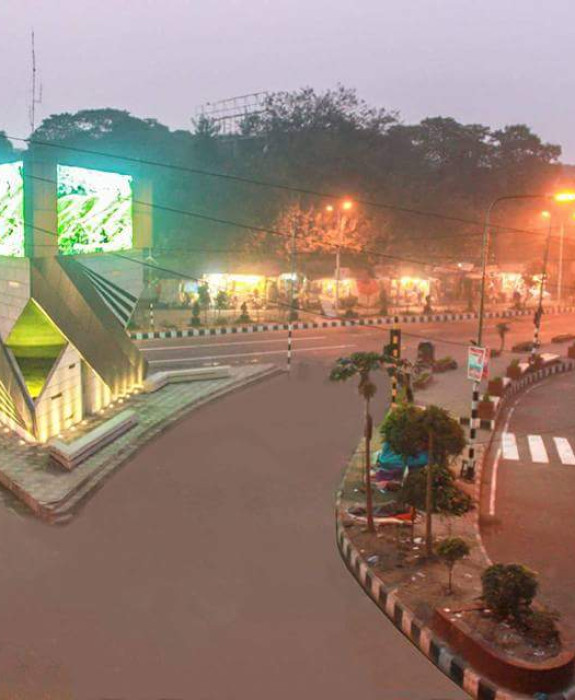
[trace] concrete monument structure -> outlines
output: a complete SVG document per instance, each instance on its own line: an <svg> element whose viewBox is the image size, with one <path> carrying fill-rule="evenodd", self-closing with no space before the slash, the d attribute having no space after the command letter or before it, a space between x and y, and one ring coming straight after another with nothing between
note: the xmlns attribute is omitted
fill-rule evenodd
<svg viewBox="0 0 575 700"><path fill-rule="evenodd" d="M84 162L60 163L49 153L35 152L17 163L0 165L0 423L29 441L44 442L142 385L147 365L137 347L129 339L125 330L144 286L143 251L152 245L151 194L138 177Z"/></svg>

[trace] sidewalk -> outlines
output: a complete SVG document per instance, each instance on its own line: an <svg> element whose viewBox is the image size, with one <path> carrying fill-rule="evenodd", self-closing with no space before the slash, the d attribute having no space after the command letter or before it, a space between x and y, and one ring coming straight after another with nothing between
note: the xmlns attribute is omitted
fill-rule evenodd
<svg viewBox="0 0 575 700"><path fill-rule="evenodd" d="M50 522L61 522L69 519L80 502L143 445L193 409L230 392L282 372L276 366L269 364L231 367L231 377L224 379L173 384L151 394L137 394L106 410L104 415L94 417L83 427L62 432L62 439L66 442L74 439L120 411L130 408L138 413L139 421L136 426L69 472L58 466L51 460L45 445L31 446L0 433L0 482L13 493L41 518Z"/></svg>

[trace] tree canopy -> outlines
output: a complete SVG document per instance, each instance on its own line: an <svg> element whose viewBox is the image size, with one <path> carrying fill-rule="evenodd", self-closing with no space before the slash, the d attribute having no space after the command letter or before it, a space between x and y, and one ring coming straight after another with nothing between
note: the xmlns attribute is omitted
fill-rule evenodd
<svg viewBox="0 0 575 700"><path fill-rule="evenodd" d="M427 118L416 124L405 124L396 112L374 107L359 98L355 90L340 86L320 93L312 88L269 94L261 111L242 120L238 135L222 136L218 123L204 116L192 122L190 130L171 130L154 119L136 117L125 111L108 108L51 115L38 126L33 139L63 147L57 154L73 164L110 168L146 176L153 183L155 202L165 208L155 208L156 245L179 255L182 250L230 248L270 255L270 234L254 235L250 228L288 227L294 207L308 214L310 224L306 230L304 252L319 253L334 227L316 225L327 200L302 191L295 205L293 192L241 182L242 178L342 196L446 214L458 220L448 221L434 216L415 216L406 211L364 206L354 214L358 224L349 237L360 247L418 258L424 245L426 261L477 257L477 228L461 220L479 220L488 201L495 196L518 192L547 191L561 173L559 146L546 143L524 123L495 129L479 124L463 124L445 115ZM229 221L231 225L181 214L178 209ZM235 180L206 175L206 171L239 177ZM527 225L524 212L518 211L517 225ZM121 158L98 157L94 152L114 154ZM68 149L89 149L91 155ZM0 158L4 143L0 136ZM153 162L177 167L160 167Z"/></svg>

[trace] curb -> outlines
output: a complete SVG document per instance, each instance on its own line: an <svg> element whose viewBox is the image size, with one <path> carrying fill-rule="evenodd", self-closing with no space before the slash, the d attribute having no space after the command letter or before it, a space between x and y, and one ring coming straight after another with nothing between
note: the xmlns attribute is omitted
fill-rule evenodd
<svg viewBox="0 0 575 700"><path fill-rule="evenodd" d="M421 651L440 671L472 697L478 700L526 700L532 696L521 695L497 686L475 671L472 666L459 656L439 637L398 600L396 588L387 587L373 573L359 552L350 542L339 519L339 510L340 494L338 493L336 505L336 538L338 550L347 568L365 592L401 633ZM548 695L548 700L570 700L574 697L569 689L562 693Z"/></svg>
<svg viewBox="0 0 575 700"><path fill-rule="evenodd" d="M382 325L391 325L395 323L427 323L460 321L477 319L478 314L474 312L463 312L461 313L422 315L401 315L359 319L339 320L316 322L296 322L291 325L292 330L303 330L329 328ZM128 335L134 340L144 340L178 338L214 336L276 331L286 331L290 328L288 323L268 323L266 324L253 324L241 326L227 326L216 328L211 328L141 332L132 332ZM532 310L522 310L518 311L506 311L486 312L483 318L506 318L523 317L532 315ZM546 309L546 314L562 314L575 312L575 306L566 307L550 307Z"/></svg>
<svg viewBox="0 0 575 700"><path fill-rule="evenodd" d="M473 698L480 700L527 700L530 696L519 694L496 685L479 673L426 625L408 608L399 600L397 587L388 587L378 578L347 536L341 521L341 504L342 492L341 487L336 494L335 511L337 548L347 568L365 592L403 635L411 642L443 673ZM525 388L551 376L575 370L575 361L565 360L560 363L526 375L512 384L500 402L494 424L500 420L507 403ZM490 452L495 432L493 432L479 462L475 482L474 499L479 505L481 496L482 478L485 461ZM491 562L483 544L480 527L481 512L478 504L474 517L475 536L486 561ZM575 685L561 692L547 695L548 700L575 700Z"/></svg>
<svg viewBox="0 0 575 700"><path fill-rule="evenodd" d="M489 420L481 418L479 428L494 433L501 416L509 400L514 397L526 387L556 374L561 374L575 370L575 360L565 359L557 363L533 372L526 373L519 379L512 382L505 391L497 405L494 418ZM461 426L470 426L470 416L463 416L458 418Z"/></svg>
<svg viewBox="0 0 575 700"><path fill-rule="evenodd" d="M336 505L336 537L338 549L346 566L365 592L403 635L410 641L437 667L455 683L472 697L478 700L510 700L524 697L496 687L479 674L465 661L454 653L436 634L413 614L407 607L400 603L396 595L397 589L385 586L378 577L374 575L365 561L346 535L340 521L339 514L339 493Z"/></svg>

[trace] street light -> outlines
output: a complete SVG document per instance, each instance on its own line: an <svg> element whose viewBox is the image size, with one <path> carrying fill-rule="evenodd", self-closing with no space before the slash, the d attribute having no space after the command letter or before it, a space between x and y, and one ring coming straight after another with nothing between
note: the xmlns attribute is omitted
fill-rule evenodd
<svg viewBox="0 0 575 700"><path fill-rule="evenodd" d="M571 193L560 193L554 196L537 194L531 195L508 195L495 198L488 206L485 213L482 243L482 267L480 301L478 317L478 329L476 345L482 348L483 340L484 314L485 299L486 277L490 232L492 212L499 203L512 200L553 199L559 202L558 197L566 197ZM478 413L480 380L473 380L469 439L467 459L463 461L461 472L468 480L473 480L475 475L475 446L478 424ZM572 201L563 199L560 201Z"/></svg>
<svg viewBox="0 0 575 700"><path fill-rule="evenodd" d="M338 213L338 221L337 225L338 229L338 238L336 250L336 265L335 288L335 299L334 308L337 315L339 308L340 269L341 257L341 247L343 243L343 239L346 220L345 214L341 212L350 212L354 205L352 200L345 198L340 204L340 210ZM329 214L333 213L335 209L332 204L326 206L326 210Z"/></svg>
<svg viewBox="0 0 575 700"><path fill-rule="evenodd" d="M532 346L530 356L530 364L534 365L536 360L537 352L540 343L539 338L541 319L543 312L543 301L545 281L547 273L547 266L549 254L552 227L551 222L552 222L551 213L548 211L542 211L543 218L547 219L549 223L542 269L540 284L538 306L534 318L534 333Z"/></svg>
<svg viewBox="0 0 575 700"><path fill-rule="evenodd" d="M575 202L575 192L566 191L558 193L554 196L554 200L559 203L571 202Z"/></svg>

